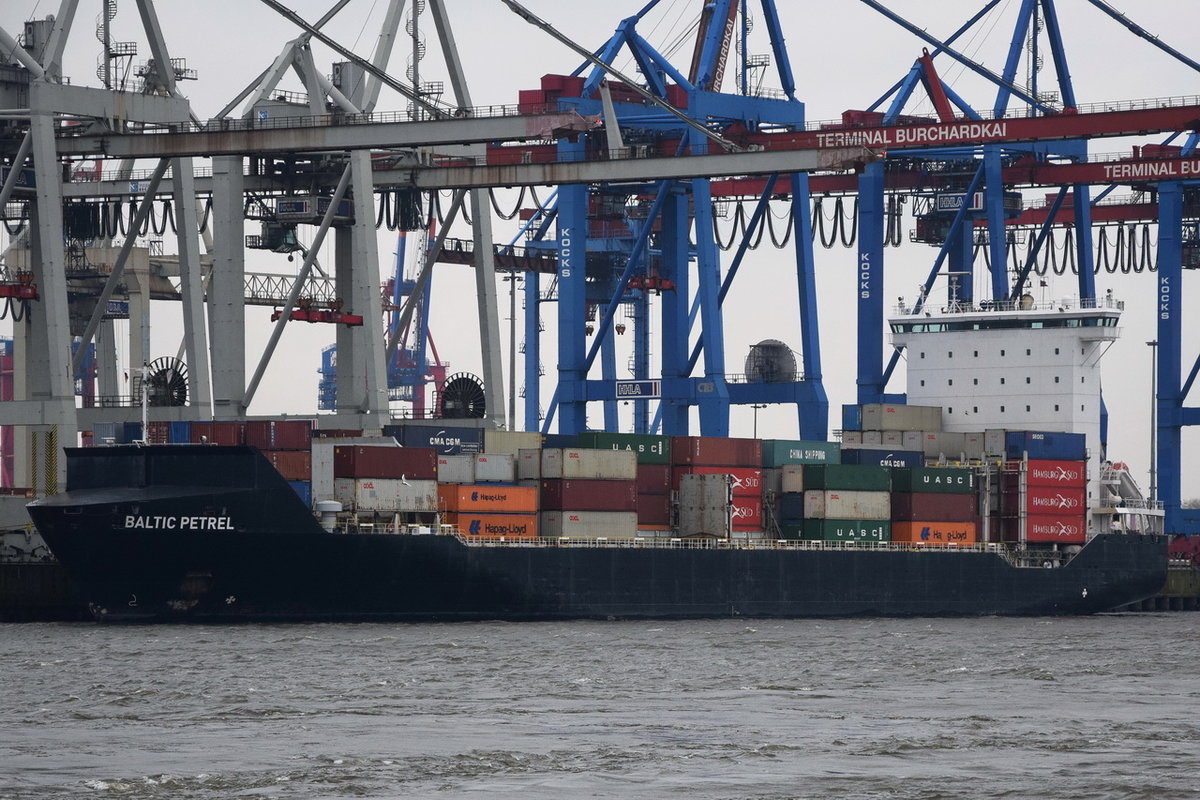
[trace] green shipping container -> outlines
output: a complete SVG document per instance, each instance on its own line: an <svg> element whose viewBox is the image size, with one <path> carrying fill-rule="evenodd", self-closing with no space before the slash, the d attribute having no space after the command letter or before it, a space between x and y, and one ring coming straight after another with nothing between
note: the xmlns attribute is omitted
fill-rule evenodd
<svg viewBox="0 0 1200 800"><path fill-rule="evenodd" d="M974 493L976 485L974 471L969 469L932 467L913 467L911 468L893 468L892 473L892 486L894 491L918 493Z"/></svg>
<svg viewBox="0 0 1200 800"><path fill-rule="evenodd" d="M832 490L891 491L891 478L890 471L887 467L833 464L824 465L807 465L803 467L803 490Z"/></svg>
<svg viewBox="0 0 1200 800"><path fill-rule="evenodd" d="M608 449L620 451L630 451L635 453L638 464L670 464L671 440L668 436L598 432L585 432L578 435L578 447L590 449Z"/></svg>
<svg viewBox="0 0 1200 800"><path fill-rule="evenodd" d="M840 464L840 444L821 441L781 440L763 440L762 445L762 466L768 468L780 467L793 464Z"/></svg>
<svg viewBox="0 0 1200 800"><path fill-rule="evenodd" d="M858 520L810 519L798 524L784 525L784 538L797 538L811 540L848 542L890 542L891 522L888 520Z"/></svg>

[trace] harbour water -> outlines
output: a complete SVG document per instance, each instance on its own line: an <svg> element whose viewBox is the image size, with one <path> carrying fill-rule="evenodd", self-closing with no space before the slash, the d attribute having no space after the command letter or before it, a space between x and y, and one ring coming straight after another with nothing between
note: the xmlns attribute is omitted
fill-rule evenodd
<svg viewBox="0 0 1200 800"><path fill-rule="evenodd" d="M112 627L83 624L0 625L0 800L35 798L686 798L690 800L812 798L1194 798L1200 739L1200 613L1041 619L629 622Z"/></svg>

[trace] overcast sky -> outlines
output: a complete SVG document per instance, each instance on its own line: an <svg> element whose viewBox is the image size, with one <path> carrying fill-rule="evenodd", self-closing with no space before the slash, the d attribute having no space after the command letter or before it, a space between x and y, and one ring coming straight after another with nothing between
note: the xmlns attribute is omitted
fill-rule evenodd
<svg viewBox="0 0 1200 800"><path fill-rule="evenodd" d="M778 4L792 65L809 120L836 119L848 108L866 108L907 71L926 44L859 0L790 0ZM211 117L271 62L297 29L268 7L250 0L157 3L170 53L198 72L199 79L181 85L199 118ZM1058 0L1076 98L1082 103L1200 94L1200 76L1118 25L1086 0ZM518 90L538 88L541 74L572 72L579 58L508 10L500 0L453 0L448 5L474 105L515 103ZM1113 420L1109 451L1144 477L1148 462L1150 363L1145 341L1154 338L1152 277L1100 275L1097 286L1127 301L1123 337L1105 357L1105 398ZM780 339L800 351L791 253L763 248L745 266L726 304L728 372L740 372L748 347L764 338ZM840 247L817 251L823 355L833 428L842 403L854 402L853 309L854 251ZM250 413L313 412L320 348L334 339L332 329L293 324L285 337L286 358L276 358ZM480 372L477 340L468 332L477 315L461 298L475 294L468 268L445 265L434 279L433 333L442 357L456 371ZM639 0L610 0L606 3L527 0L526 6L589 48L603 43L621 19L645 5ZM1168 44L1200 59L1194 40L1200 21L1200 4L1187 0L1140 3L1118 0L1112 4ZM697 0L666 0L638 28L647 39L666 51L685 69L691 54L689 30L702 4ZM1010 38L1019 1L1005 0L957 48L998 71ZM947 36L984 3L959 0L892 0L887 6L935 36ZM74 84L98 85L95 71L100 47L93 34L101 3L81 0L65 70ZM324 29L340 42L369 57L385 4L382 0L355 0ZM913 296L937 252L931 246L908 243L887 253L887 296ZM980 108L989 108L995 92L968 70L939 58L940 73L960 94ZM17 35L23 21L56 13L56 1L3 0L0 25ZM178 346L177 307L155 303L153 355L173 354ZM774 406L759 413L758 435L785 438L797 435L793 411ZM117 41L143 41L135 2L121 0L113 25ZM446 80L429 14L420 17L429 51L419 67L424 80ZM269 309L251 307L247 351L251 371L269 331ZM296 270L280 256L252 252L251 270L284 273ZM293 0L287 4L307 20L316 20L332 3ZM750 435L753 412L745 406L732 411L732 434ZM402 80L411 49L402 39L389 71ZM553 377L553 337L546 337L544 396L548 399ZM1049 298L1075 295L1073 281L1063 278L1046 289ZM1096 141L1092 152L1127 151L1132 142ZM395 244L391 235L381 235L381 261L386 273ZM1200 475L1184 474L1184 497L1200 495ZM407 102L385 91L379 110L403 110ZM759 24L749 51L766 54L765 26ZM316 63L325 69L338 57L315 42ZM1054 69L1048 59L1040 77L1043 90L1054 89ZM496 223L496 240L507 242L516 231L509 223ZM1184 437L1194 453L1200 439L1193 431ZM1194 325L1185 335L1190 343L1200 340ZM914 102L910 113L928 112L928 107ZM902 375L888 389L902 392ZM138 61L150 54L143 42ZM624 56L616 64L632 72ZM293 77L286 87L301 90ZM914 226L910 210L905 232Z"/></svg>

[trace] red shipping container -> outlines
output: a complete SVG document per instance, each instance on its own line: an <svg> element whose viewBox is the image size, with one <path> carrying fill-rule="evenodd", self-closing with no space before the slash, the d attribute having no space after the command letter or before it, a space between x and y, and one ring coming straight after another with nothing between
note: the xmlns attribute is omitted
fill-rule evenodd
<svg viewBox="0 0 1200 800"><path fill-rule="evenodd" d="M678 491L682 475L689 474L727 474L732 476L733 480L732 492L734 496L753 497L761 497L763 490L762 470L757 468L720 466L695 466L691 467L678 467L673 471L672 486L674 490Z"/></svg>
<svg viewBox="0 0 1200 800"><path fill-rule="evenodd" d="M977 499L975 494L939 493L924 492L920 493L893 492L891 496L891 519L899 521L963 521L974 520L978 515Z"/></svg>
<svg viewBox="0 0 1200 800"><path fill-rule="evenodd" d="M1081 514L1045 515L1029 514L1026 519L1026 540L1030 542L1043 543L1082 544L1086 541L1086 517ZM1003 522L1004 541L1012 542L1019 541L1019 519L1009 518Z"/></svg>
<svg viewBox="0 0 1200 800"><path fill-rule="evenodd" d="M410 478L420 480L434 480L437 475L437 451L433 448L417 448L359 445L343 445L334 447L334 477L369 478Z"/></svg>
<svg viewBox="0 0 1200 800"><path fill-rule="evenodd" d="M317 439L342 438L353 438L362 436L362 429L314 429L312 432L312 438Z"/></svg>
<svg viewBox="0 0 1200 800"><path fill-rule="evenodd" d="M671 507L670 496L663 494L638 494L637 499L637 517L639 526L669 526L671 521Z"/></svg>
<svg viewBox="0 0 1200 800"><path fill-rule="evenodd" d="M761 497L739 496L735 495L732 500L732 528L736 531L755 531L763 529L763 509Z"/></svg>
<svg viewBox="0 0 1200 800"><path fill-rule="evenodd" d="M634 511L638 508L636 485L634 481L571 479L545 479L541 485L541 506L543 510L616 511Z"/></svg>
<svg viewBox="0 0 1200 800"><path fill-rule="evenodd" d="M667 495L671 489L671 467L667 464L637 464L637 491L639 495Z"/></svg>
<svg viewBox="0 0 1200 800"><path fill-rule="evenodd" d="M305 450L310 448L312 436L312 423L307 420L252 420L245 423L245 443L263 450Z"/></svg>
<svg viewBox="0 0 1200 800"><path fill-rule="evenodd" d="M166 444L169 439L169 427L170 423L162 421L150 421L148 424L147 434L145 438L148 443L157 444Z"/></svg>
<svg viewBox="0 0 1200 800"><path fill-rule="evenodd" d="M756 439L705 437L672 437L671 450L671 464L697 466L716 466L761 467L761 441Z"/></svg>
<svg viewBox="0 0 1200 800"><path fill-rule="evenodd" d="M191 442L212 444L226 446L235 446L244 444L244 423L228 421L214 421L210 422L193 422L191 426Z"/></svg>
<svg viewBox="0 0 1200 800"><path fill-rule="evenodd" d="M1031 486L1026 489L1024 511L1028 514L1047 514L1062 515L1081 514L1086 511L1085 489L1074 489ZM1003 510L1007 516L1020 511L1020 494L1014 490L1005 493Z"/></svg>
<svg viewBox="0 0 1200 800"><path fill-rule="evenodd" d="M1072 488L1084 489L1087 483L1087 475L1086 462L1070 461L1028 460L1027 485L1034 486ZM1005 474L1006 487L1016 488L1019 474ZM1018 470L1020 462L1008 462L1007 470Z"/></svg>
<svg viewBox="0 0 1200 800"><path fill-rule="evenodd" d="M681 109L687 109L689 101L687 91L685 88L677 84L669 84L666 88L666 98L669 103L676 108Z"/></svg>
<svg viewBox="0 0 1200 800"><path fill-rule="evenodd" d="M261 452L285 479L291 481L311 481L311 452L306 450L272 450Z"/></svg>

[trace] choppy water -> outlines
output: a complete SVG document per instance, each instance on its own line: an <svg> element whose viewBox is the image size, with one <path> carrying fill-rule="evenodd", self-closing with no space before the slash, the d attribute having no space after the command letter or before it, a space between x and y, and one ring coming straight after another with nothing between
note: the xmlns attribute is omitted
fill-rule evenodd
<svg viewBox="0 0 1200 800"><path fill-rule="evenodd" d="M1193 798L1198 790L1200 726L1200 613L1055 619L774 621L747 622L105 627L86 625L0 625L0 798L670 798L1147 798Z"/></svg>

